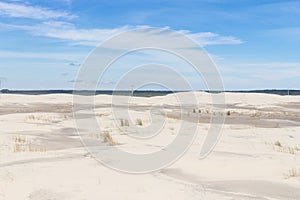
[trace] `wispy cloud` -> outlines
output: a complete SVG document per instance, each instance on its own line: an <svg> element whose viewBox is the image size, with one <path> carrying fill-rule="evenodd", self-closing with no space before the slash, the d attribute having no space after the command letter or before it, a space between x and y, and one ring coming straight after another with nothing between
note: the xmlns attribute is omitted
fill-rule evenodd
<svg viewBox="0 0 300 200"><path fill-rule="evenodd" d="M141 27L142 26L127 26L129 25L113 28L96 28L90 29L78 28L73 24L66 21L75 17L76 16L65 11L59 11L50 9L43 7L34 6L25 4L15 3L0 2L0 15L13 18L25 18L42 20L42 22L28 25L24 24L20 25L12 23L8 24L0 23L0 25L6 29L14 29L26 31L36 36L40 36L64 40L76 45L91 46L96 46L100 42L122 32ZM192 38L204 46L209 45L239 44L243 43L243 41L232 36L224 36L210 32L192 32L188 30L177 30L180 32ZM167 26L165 29L169 29Z"/></svg>
<svg viewBox="0 0 300 200"><path fill-rule="evenodd" d="M100 42L113 36L123 32L131 30L135 28L148 27L146 26L130 26L128 25L115 28L105 29L106 28L98 29L79 29L73 24L68 22L60 21L47 21L40 24L37 24L33 26L22 25L6 24L0 23L0 27L4 27L7 29L14 29L27 31L33 35L59 39L71 42L73 44L87 46L96 46ZM215 33L207 32L198 32L194 33L187 30L179 30L178 32L182 33L190 37L198 42L203 46L210 45L240 44L244 42L237 38L230 36L223 36ZM169 30L166 26L164 29Z"/></svg>
<svg viewBox="0 0 300 200"><path fill-rule="evenodd" d="M82 60L85 58L86 54L87 53L79 53L59 52L55 53L43 52L26 52L8 51L0 51L0 58L8 58L13 59L17 58L30 59L43 59L60 60L67 61Z"/></svg>
<svg viewBox="0 0 300 200"><path fill-rule="evenodd" d="M41 19L39 20L56 19L67 19L67 20L75 18L76 16L67 12L63 11L51 10L50 9L36 6L27 5L16 3L14 3L0 2L0 15L9 17L18 18Z"/></svg>
<svg viewBox="0 0 300 200"><path fill-rule="evenodd" d="M49 22L44 22L43 24L37 25L34 27L29 27L29 32L30 30L32 34L65 40L67 40L77 42L77 44L85 45L90 46L95 46L100 42L114 35L130 29L130 27L129 26L125 26L116 28L106 29L80 29L76 28L73 24L65 22L57 21L51 21Z"/></svg>
<svg viewBox="0 0 300 200"><path fill-rule="evenodd" d="M203 45L212 45L231 44L240 44L244 43L243 41L239 39L232 36L223 36L215 33L209 32L203 32L193 33L187 30L183 30L185 31L179 31L189 36Z"/></svg>

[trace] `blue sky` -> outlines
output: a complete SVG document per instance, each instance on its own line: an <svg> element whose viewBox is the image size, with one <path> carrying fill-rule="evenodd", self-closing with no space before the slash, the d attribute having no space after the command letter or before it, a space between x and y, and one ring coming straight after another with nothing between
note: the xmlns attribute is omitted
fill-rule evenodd
<svg viewBox="0 0 300 200"><path fill-rule="evenodd" d="M3 88L16 89L72 89L80 65L97 44L114 35L127 30L142 26L168 28L183 32L197 40L214 60L223 78L225 89L230 90L242 89L291 88L300 89L300 1L256 0L192 0L188 1L170 0L157 0L143 1L137 0L111 1L93 0L88 1L76 0L54 0L50 1L26 0L21 1L15 0L0 1L0 76ZM116 77L108 77L106 87L110 88Z"/></svg>

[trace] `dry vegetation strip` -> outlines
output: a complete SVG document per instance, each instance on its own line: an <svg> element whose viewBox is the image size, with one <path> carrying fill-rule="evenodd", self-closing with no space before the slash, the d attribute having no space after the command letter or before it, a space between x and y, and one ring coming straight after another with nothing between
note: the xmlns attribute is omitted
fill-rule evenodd
<svg viewBox="0 0 300 200"><path fill-rule="evenodd" d="M23 136L17 136L15 137L14 138L14 151L15 153L26 152L46 152L46 148L44 147L42 147L34 146L30 140L27 137Z"/></svg>
<svg viewBox="0 0 300 200"><path fill-rule="evenodd" d="M296 151L300 151L300 149L298 147L284 146L280 141L276 141L274 144L274 146L273 146L276 151L284 153L295 154L298 152Z"/></svg>

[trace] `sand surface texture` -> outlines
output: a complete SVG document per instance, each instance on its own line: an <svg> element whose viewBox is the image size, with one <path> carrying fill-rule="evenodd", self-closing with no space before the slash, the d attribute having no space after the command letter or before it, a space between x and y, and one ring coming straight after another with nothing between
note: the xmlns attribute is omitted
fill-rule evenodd
<svg viewBox="0 0 300 200"><path fill-rule="evenodd" d="M196 92L198 106L188 105L180 106L176 100L176 95L186 95L186 93L147 98L139 97L131 97L130 106L119 108L126 109L130 112L131 119L125 119L114 115L111 108L112 96L106 95L99 95L95 97L95 114L102 131L88 132L84 137L88 138L92 145L99 145L101 151L113 145L128 152L137 153L147 153L161 150L175 138L176 134L189 133L188 128L178 133L182 120L188 123L193 123L197 125L197 137L187 152L177 162L166 168L152 173L137 175L119 172L108 168L95 159L84 147L77 132L72 107L73 99L72 95L18 95L0 94L0 200L77 200L118 199L138 200L145 199L159 199L163 200L172 199L235 200L266 199L300 200L300 96L283 96L266 94L226 93L226 109L224 114L226 118L221 137L213 151L206 159L199 159L201 146L208 133L211 116L221 114L212 112L210 94L202 92ZM125 132L130 132L135 125L145 129L152 123L159 123L150 117L149 112L155 106L159 107L161 111L154 114L167 120L159 135L149 139L139 140L133 137L129 137ZM85 106L83 101L82 110ZM86 115L87 119L92 116ZM104 138L109 135L110 139Z"/></svg>

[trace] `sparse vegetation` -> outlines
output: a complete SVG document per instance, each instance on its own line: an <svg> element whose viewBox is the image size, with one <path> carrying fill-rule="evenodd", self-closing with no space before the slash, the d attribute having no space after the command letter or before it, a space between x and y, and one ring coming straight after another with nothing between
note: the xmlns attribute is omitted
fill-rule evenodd
<svg viewBox="0 0 300 200"><path fill-rule="evenodd" d="M228 110L226 113L227 116L230 116L231 114L230 110L229 112Z"/></svg>
<svg viewBox="0 0 300 200"><path fill-rule="evenodd" d="M274 144L275 146L282 147L282 143L281 145L280 141L276 141Z"/></svg>
<svg viewBox="0 0 300 200"><path fill-rule="evenodd" d="M39 114L37 115L31 114L27 116L26 115L25 121L32 122L32 121L37 122L42 122L49 123L59 120L68 120L69 118L69 116L67 115L58 115L60 116L46 115Z"/></svg>
<svg viewBox="0 0 300 200"><path fill-rule="evenodd" d="M179 113L166 113L165 116L169 118L180 120L181 120L181 114Z"/></svg>
<svg viewBox="0 0 300 200"><path fill-rule="evenodd" d="M96 116L99 117L109 116L109 114L107 113L97 113Z"/></svg>
<svg viewBox="0 0 300 200"><path fill-rule="evenodd" d="M14 151L15 153L26 152L45 152L46 150L46 148L44 147L40 147L32 145L31 141L26 137L24 136L16 136L14 139Z"/></svg>
<svg viewBox="0 0 300 200"><path fill-rule="evenodd" d="M28 117L27 115L27 120L31 120L34 121L35 120L35 116L33 115L29 115Z"/></svg>
<svg viewBox="0 0 300 200"><path fill-rule="evenodd" d="M137 119L136 120L136 125L142 126L143 124L142 120L139 118Z"/></svg>
<svg viewBox="0 0 300 200"><path fill-rule="evenodd" d="M193 113L196 113L196 109L193 109Z"/></svg>
<svg viewBox="0 0 300 200"><path fill-rule="evenodd" d="M287 150L287 152L291 154L295 154L295 149L292 147L288 147Z"/></svg>
<svg viewBox="0 0 300 200"><path fill-rule="evenodd" d="M300 170L296 168L292 168L288 171L287 176L287 178L300 178Z"/></svg>
<svg viewBox="0 0 300 200"><path fill-rule="evenodd" d="M275 150L279 152L293 154L297 154L295 153L300 150L299 149L298 147L284 146L280 141L276 141L274 144L275 148Z"/></svg>
<svg viewBox="0 0 300 200"><path fill-rule="evenodd" d="M115 140L114 140L110 133L111 132L105 131L103 133L102 132L103 140L106 144L107 143L112 146L120 144Z"/></svg>
<svg viewBox="0 0 300 200"><path fill-rule="evenodd" d="M127 119L120 119L120 124L122 127L127 126L129 126L129 123Z"/></svg>

